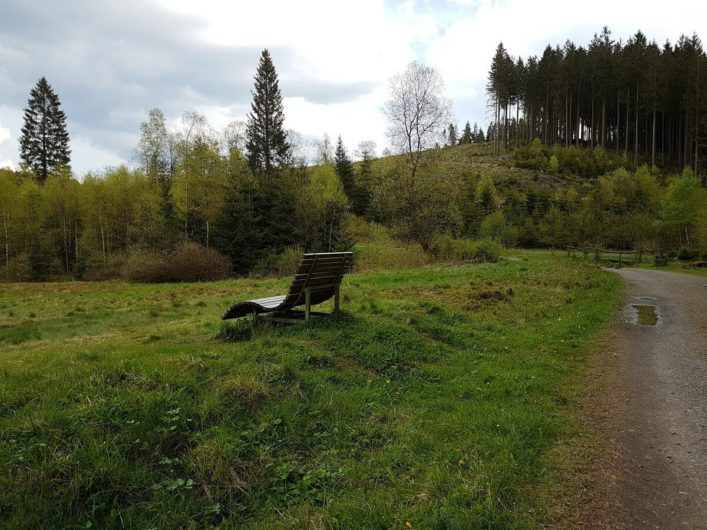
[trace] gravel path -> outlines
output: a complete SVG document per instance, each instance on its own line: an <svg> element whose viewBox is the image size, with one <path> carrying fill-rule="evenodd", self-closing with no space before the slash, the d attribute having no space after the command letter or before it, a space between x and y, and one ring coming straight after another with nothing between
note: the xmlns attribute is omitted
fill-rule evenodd
<svg viewBox="0 0 707 530"><path fill-rule="evenodd" d="M581 526L592 528L637 529L707 529L707 278L676 273L631 269L616 270L626 281L626 304L611 340L612 345L599 372L600 378L594 415L606 443L594 480L596 484L589 515ZM648 325L637 323L638 312ZM658 320L650 326L653 313Z"/></svg>

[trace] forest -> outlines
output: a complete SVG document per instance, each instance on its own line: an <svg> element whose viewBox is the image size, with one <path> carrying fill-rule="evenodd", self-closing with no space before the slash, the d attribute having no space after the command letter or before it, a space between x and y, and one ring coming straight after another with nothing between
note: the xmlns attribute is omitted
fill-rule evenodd
<svg viewBox="0 0 707 530"><path fill-rule="evenodd" d="M707 100L704 93L707 79L707 66L701 41L697 35L680 37L674 45L667 41L661 46L639 31L625 42L615 40L606 26L585 48L568 40L563 46L547 46L541 57L510 57L501 42L498 46L488 76L487 90L495 124L494 141L496 152L539 138L547 145L598 147L622 153L626 161L638 165L640 161L680 168L690 166L696 174L702 174L705 139Z"/></svg>
<svg viewBox="0 0 707 530"><path fill-rule="evenodd" d="M393 78L391 99L386 108L394 154L377 158L372 142L363 142L355 153L348 153L340 136L334 146L327 135L317 145L316 163L312 165L296 132L284 130L284 113L277 75L269 53L264 50L255 78L252 107L247 123L234 122L218 130L198 113L185 111L177 127L170 127L161 109L151 109L142 124L133 164L90 173L79 180L66 162L70 153L58 99L44 79L31 93L22 145L24 165L18 170L0 170L0 207L3 280L12 281L121 278L151 281L202 280L287 270L286 262L304 251L361 250L365 243L384 237L392 246L409 248L424 260L496 259L501 247L560 248L570 245L625 249L657 249L665 255L697 260L707 252L707 196L703 170L707 93L705 54L697 35L660 47L639 32L625 43L614 41L606 28L585 47L568 42L563 46L547 47L541 58L511 58L500 43L489 70L487 90L492 118L486 134L474 124L459 135L450 109L441 96L436 100L428 137L394 136L413 129L395 113L420 83L441 94L443 83L434 69L413 62L404 75ZM40 153L38 134L55 134L58 148L54 153ZM41 131L37 113L44 109L56 118L56 132Z"/></svg>

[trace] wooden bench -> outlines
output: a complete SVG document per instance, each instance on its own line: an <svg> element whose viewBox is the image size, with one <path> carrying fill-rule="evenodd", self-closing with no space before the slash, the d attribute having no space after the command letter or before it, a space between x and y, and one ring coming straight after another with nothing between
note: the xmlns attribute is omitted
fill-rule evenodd
<svg viewBox="0 0 707 530"><path fill-rule="evenodd" d="M272 314L264 318L270 321L292 323L304 321L309 321L312 315L327 316L322 313L316 313L311 310L311 306L323 303L334 296L334 317L338 316L339 310L339 298L340 284L344 274L350 269L352 261L352 252L334 252L330 253L305 253L297 270L288 294L244 301L231 306L223 315L222 320L238 318L252 314L257 319L259 315ZM294 307L305 305L304 311L295 311Z"/></svg>

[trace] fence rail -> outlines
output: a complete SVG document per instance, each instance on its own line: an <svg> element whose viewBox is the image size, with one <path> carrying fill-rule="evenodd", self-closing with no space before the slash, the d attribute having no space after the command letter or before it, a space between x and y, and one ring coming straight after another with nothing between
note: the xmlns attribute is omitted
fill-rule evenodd
<svg viewBox="0 0 707 530"><path fill-rule="evenodd" d="M659 249L632 250L616 249L606 249L599 247L583 247L571 246L567 245L567 255L571 256L575 251L579 251L585 254L593 253L597 262L601 261L601 254L618 254L618 260L607 260L607 261L616 261L621 268L623 257L625 255L637 255L638 259L637 258L638 263L642 263L643 255L658 254L660 253ZM634 263L637 260L633 260Z"/></svg>

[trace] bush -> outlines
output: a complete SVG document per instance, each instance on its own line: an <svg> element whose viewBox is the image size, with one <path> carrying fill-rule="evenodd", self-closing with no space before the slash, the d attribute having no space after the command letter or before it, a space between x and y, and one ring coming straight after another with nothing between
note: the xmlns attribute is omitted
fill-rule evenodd
<svg viewBox="0 0 707 530"><path fill-rule="evenodd" d="M699 258L700 254L698 250L691 248L683 247L678 250L676 258L679 260L684 261L694 260Z"/></svg>
<svg viewBox="0 0 707 530"><path fill-rule="evenodd" d="M257 263L255 265L251 271L250 275L254 277L265 277L270 276L281 277L285 277L294 275L302 259L304 253L301 247L297 246L287 247L282 253L272 253L268 254Z"/></svg>
<svg viewBox="0 0 707 530"><path fill-rule="evenodd" d="M387 241L381 241L374 243L362 243L354 245L354 270L358 272L404 269L420 267L432 262L431 256L424 251L419 244L398 241L392 239Z"/></svg>
<svg viewBox="0 0 707 530"><path fill-rule="evenodd" d="M473 257L474 261L495 263L500 259L501 253L501 246L493 241L485 240L480 240L477 244Z"/></svg>
<svg viewBox="0 0 707 530"><path fill-rule="evenodd" d="M470 261L474 259L477 246L475 241L467 239L455 239L451 236L447 236L441 240L436 250L435 254L438 259L444 261Z"/></svg>
<svg viewBox="0 0 707 530"><path fill-rule="evenodd" d="M346 238L354 243L369 243L379 241L389 241L391 237L387 228L377 223L368 221L360 217L353 215L347 215L344 219L342 230Z"/></svg>
<svg viewBox="0 0 707 530"><path fill-rule="evenodd" d="M29 255L25 253L21 253L10 259L8 266L5 270L5 274L0 274L0 278L6 279L7 281L14 282L18 282L29 281L33 279L33 273L31 261Z"/></svg>
<svg viewBox="0 0 707 530"><path fill-rule="evenodd" d="M100 256L89 256L85 279L89 281L101 281L122 278L122 271L127 259L128 255L124 253L104 257Z"/></svg>
<svg viewBox="0 0 707 530"><path fill-rule="evenodd" d="M227 278L231 272L231 266L228 258L213 249L207 249L193 242L189 242L179 245L173 255L168 258L167 267L169 281L211 281Z"/></svg>
<svg viewBox="0 0 707 530"><path fill-rule="evenodd" d="M212 249L207 249L195 243L190 242L180 245L172 254L166 255L140 249L134 249L129 252L121 270L121 276L126 279L138 281L153 282L202 281L218 280L228 277L231 271L230 263L226 257Z"/></svg>
<svg viewBox="0 0 707 530"><path fill-rule="evenodd" d="M467 239L455 239L449 236L441 240L437 250L436 255L439 260L444 261L461 261L484 262L497 262L501 254L501 247L498 243L488 240L475 241Z"/></svg>

